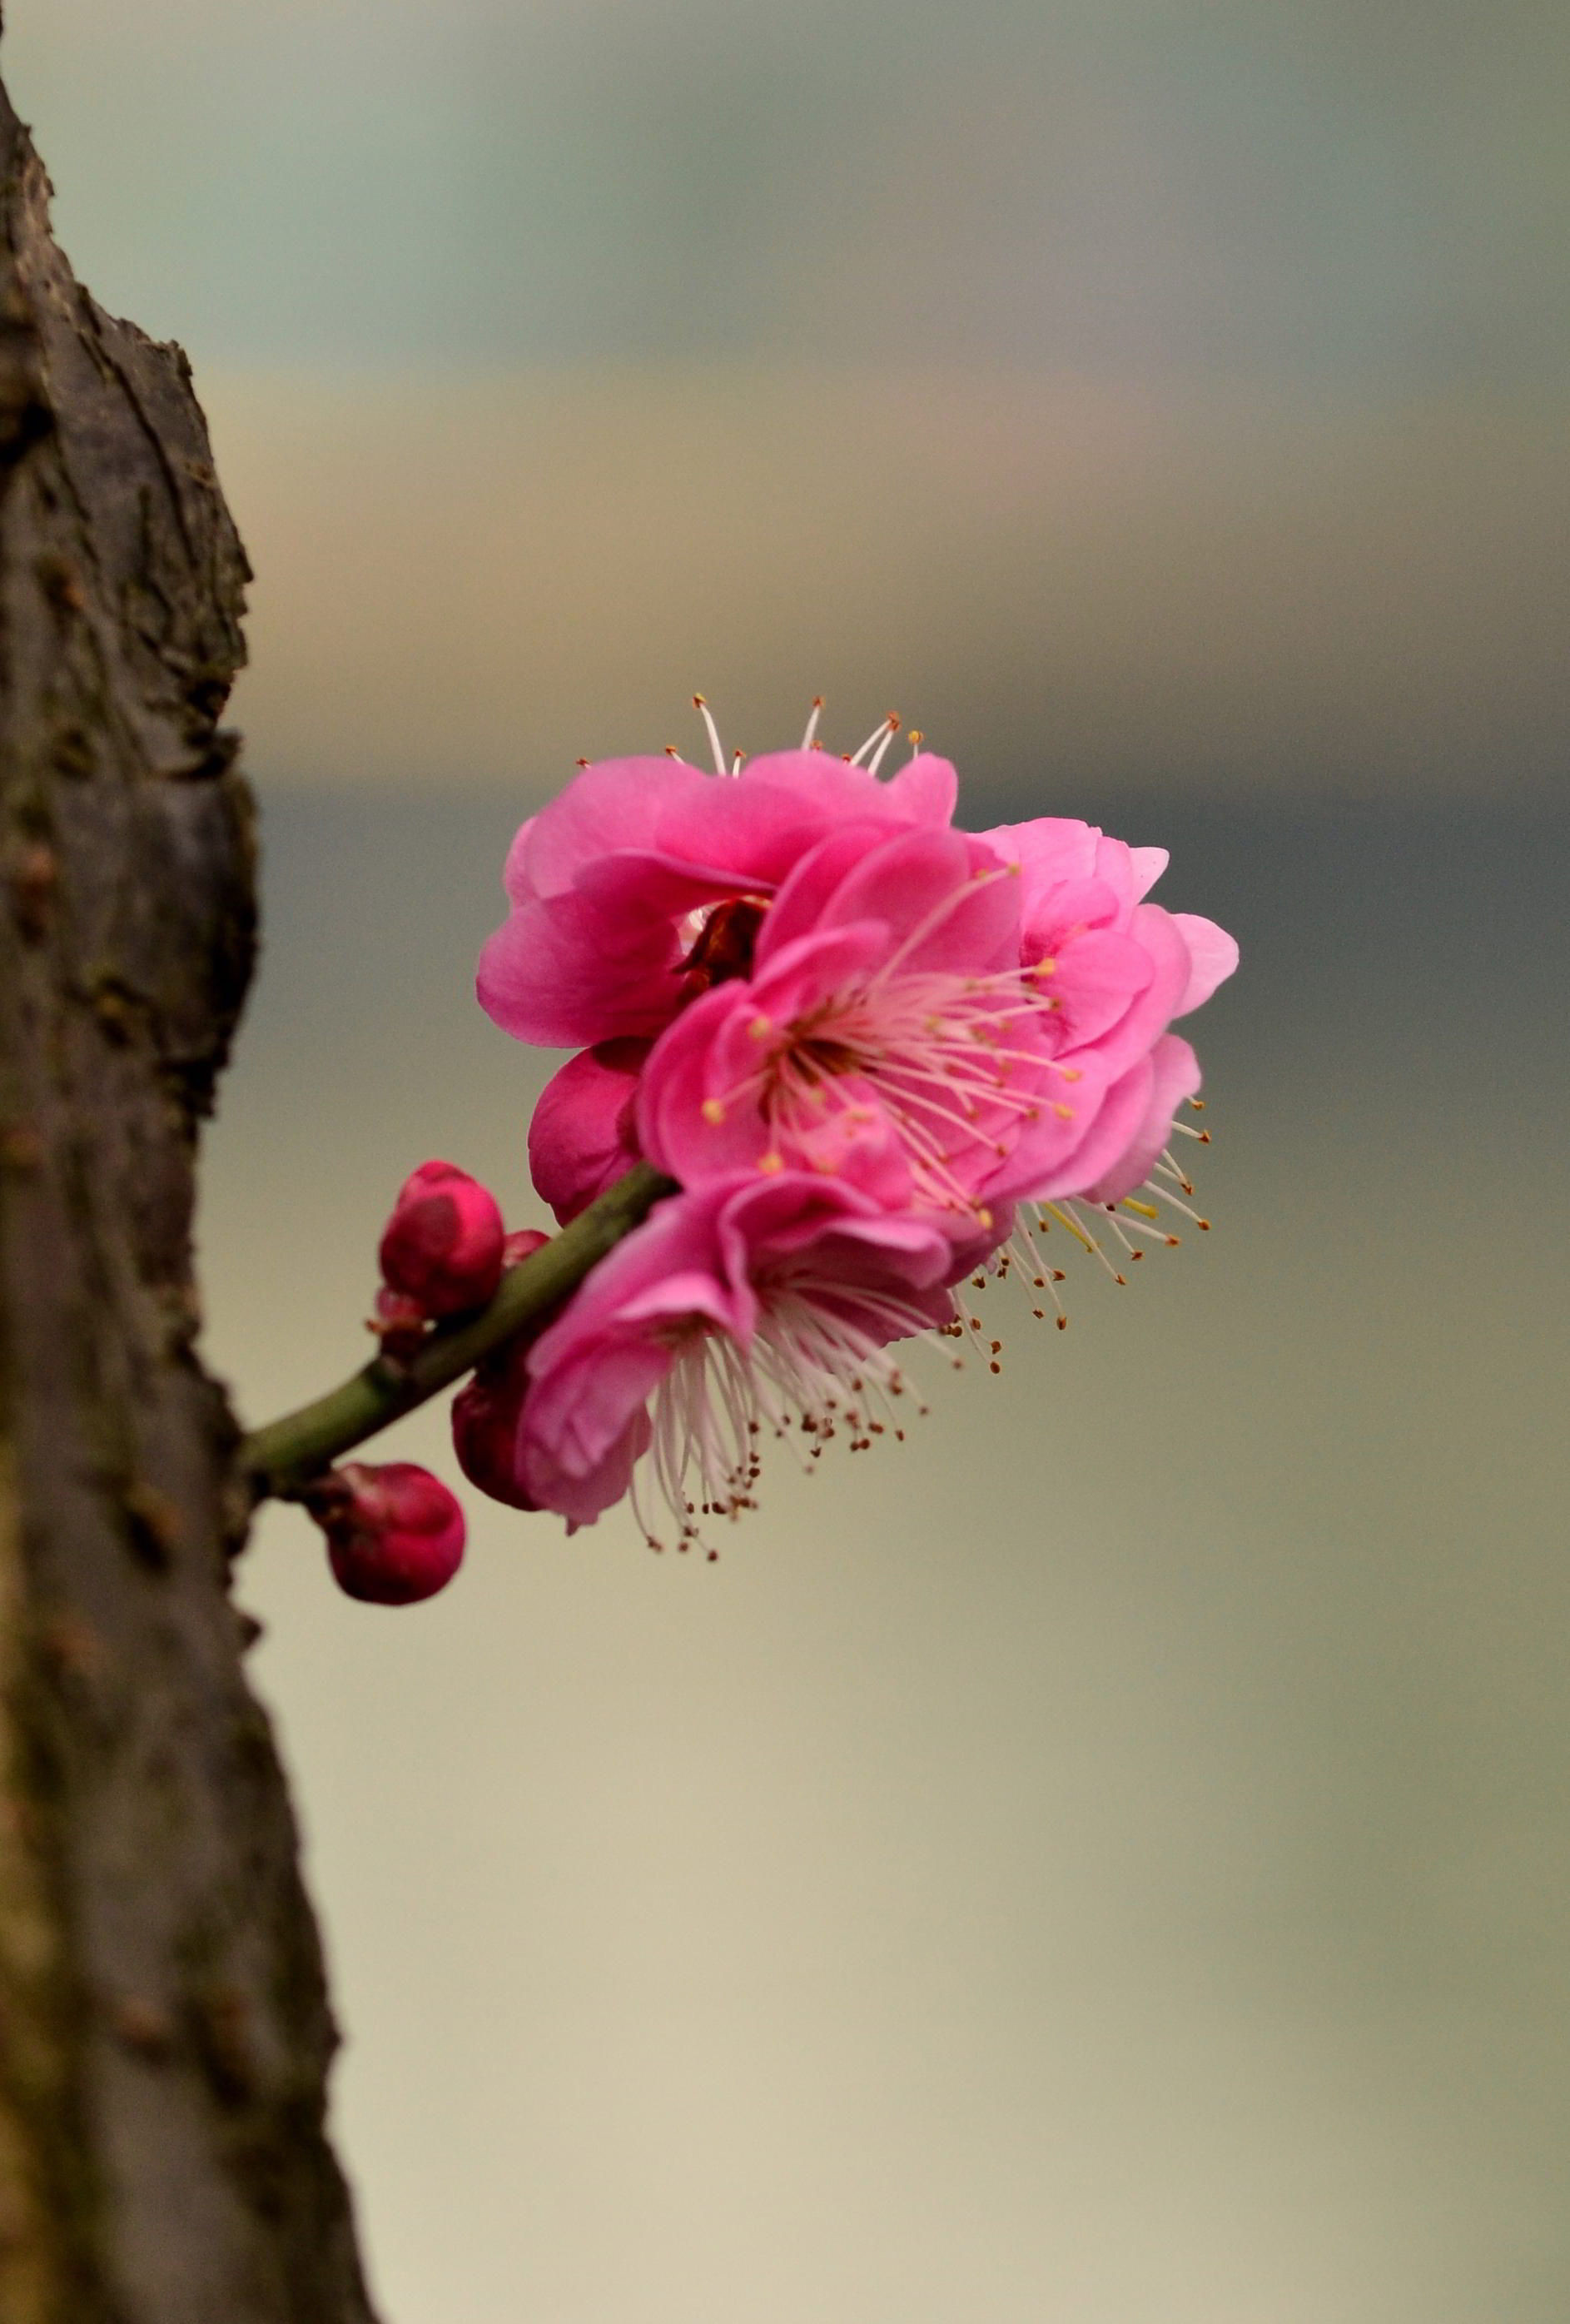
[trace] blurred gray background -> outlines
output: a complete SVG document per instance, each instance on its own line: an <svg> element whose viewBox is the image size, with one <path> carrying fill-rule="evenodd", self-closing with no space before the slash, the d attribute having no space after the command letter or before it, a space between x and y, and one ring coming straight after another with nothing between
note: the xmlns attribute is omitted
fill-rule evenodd
<svg viewBox="0 0 1570 2324"><path fill-rule="evenodd" d="M268 952L210 1146L201 1241L211 1357L259 1420L360 1360L377 1231L406 1169L444 1153L533 1218L522 1142L538 1065L485 1023L468 990L512 826L586 754L696 742L685 700L701 685L749 749L789 740L816 690L846 746L895 706L961 766L966 820L1065 811L1175 852L1162 896L1236 929L1244 969L1204 1017L1210 1235L1148 1259L1124 1292L1079 1269L1063 1336L1006 1311L1001 1379L931 1370L934 1412L909 1443L801 1480L781 1471L714 1567L650 1558L620 1517L566 1543L555 1521L477 1508L465 1572L431 1607L392 1614L338 1598L304 1520L272 1512L245 1569L349 2034L336 2108L389 2324L1561 2324L1570 2310L1570 1584L1565 1563L1565 617L1569 17L1546 5L1084 0L720 6L695 0L10 1L2 63L56 179L61 238L103 301L188 346L258 579L239 716L263 804ZM454 1475L437 1414L386 1442Z"/></svg>

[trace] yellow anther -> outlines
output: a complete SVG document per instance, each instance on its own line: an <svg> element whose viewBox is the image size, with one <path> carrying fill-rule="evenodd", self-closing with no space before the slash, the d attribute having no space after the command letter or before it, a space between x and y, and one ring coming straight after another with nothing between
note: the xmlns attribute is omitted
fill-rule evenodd
<svg viewBox="0 0 1570 2324"><path fill-rule="evenodd" d="M778 1152L771 1151L760 1157L757 1166L758 1171L765 1175L776 1175L783 1171L785 1165L783 1157Z"/></svg>
<svg viewBox="0 0 1570 2324"><path fill-rule="evenodd" d="M1124 1197L1123 1207L1140 1215L1149 1221L1153 1222L1159 1220L1160 1214L1155 1207L1132 1197Z"/></svg>
<svg viewBox="0 0 1570 2324"><path fill-rule="evenodd" d="M1054 1203L1049 1203L1043 1206L1082 1246L1088 1252L1094 1252L1097 1247L1072 1216Z"/></svg>
<svg viewBox="0 0 1570 2324"><path fill-rule="evenodd" d="M1052 1108L1057 1118L1067 1120L1074 1119L1077 1110L1062 1102L1057 1102Z"/></svg>
<svg viewBox="0 0 1570 2324"><path fill-rule="evenodd" d="M765 1015L760 1014L752 1020L748 1029L753 1041L761 1042L767 1039L774 1030L772 1020Z"/></svg>
<svg viewBox="0 0 1570 2324"><path fill-rule="evenodd" d="M712 1097L702 1101L701 1111L704 1120L712 1126L720 1126L725 1119L725 1107L720 1100Z"/></svg>

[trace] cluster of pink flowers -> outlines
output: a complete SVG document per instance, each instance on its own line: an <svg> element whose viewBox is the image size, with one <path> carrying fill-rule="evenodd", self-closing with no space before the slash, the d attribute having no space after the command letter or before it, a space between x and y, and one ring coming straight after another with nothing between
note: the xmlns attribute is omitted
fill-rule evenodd
<svg viewBox="0 0 1570 2324"><path fill-rule="evenodd" d="M1098 1226L1133 1249L1117 1214L1152 1222L1191 1188L1168 1151L1177 1110L1200 1085L1193 1050L1170 1026L1203 1002L1236 964L1235 944L1213 923L1145 900L1167 858L1070 818L1045 817L973 834L954 827L955 770L923 750L891 777L813 743L705 772L668 754L593 763L517 834L505 870L511 910L481 957L478 997L496 1023L523 1042L576 1050L546 1087L528 1133L534 1185L565 1223L640 1160L676 1184L536 1335L501 1350L455 1401L454 1438L465 1473L496 1499L586 1524L628 1495L651 1543L697 1541L705 1518L750 1507L764 1434L862 1444L899 1428L907 1388L893 1350L914 1334L970 1329L953 1286L1015 1263L1043 1290L1056 1278L1033 1239L1052 1219L1099 1250ZM435 1164L411 1180L384 1245L383 1332L416 1328L470 1299L503 1263L501 1222L482 1190Z"/></svg>
<svg viewBox="0 0 1570 2324"><path fill-rule="evenodd" d="M516 836L505 872L511 912L482 954L478 994L495 1021L522 1041L578 1049L543 1093L528 1139L535 1185L565 1222L641 1157L681 1187L602 1264L511 1370L510 1390L493 1397L513 1498L588 1523L630 1489L650 1537L695 1538L703 1516L748 1505L765 1430L866 1435L885 1426L904 1385L890 1348L913 1333L955 1325L951 1286L1005 1250L1024 1204L1117 1205L1159 1169L1177 1108L1200 1084L1193 1050L1168 1027L1203 1001L1235 964L1236 945L1213 923L1143 900L1167 859L1068 818L1042 818L974 835L954 828L955 770L923 751L893 776L807 746L710 773L666 755L592 764Z"/></svg>

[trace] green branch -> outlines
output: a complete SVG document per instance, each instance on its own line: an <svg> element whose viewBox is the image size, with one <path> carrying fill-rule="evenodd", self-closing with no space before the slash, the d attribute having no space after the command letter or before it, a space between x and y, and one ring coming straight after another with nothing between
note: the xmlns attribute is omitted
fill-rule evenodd
<svg viewBox="0 0 1570 2324"><path fill-rule="evenodd" d="M640 1223L655 1203L677 1189L647 1164L638 1164L553 1239L506 1274L492 1301L482 1312L437 1329L407 1362L379 1357L333 1391L254 1432L243 1441L239 1458L257 1497L291 1498L336 1459L459 1379L521 1329L548 1314L632 1228Z"/></svg>

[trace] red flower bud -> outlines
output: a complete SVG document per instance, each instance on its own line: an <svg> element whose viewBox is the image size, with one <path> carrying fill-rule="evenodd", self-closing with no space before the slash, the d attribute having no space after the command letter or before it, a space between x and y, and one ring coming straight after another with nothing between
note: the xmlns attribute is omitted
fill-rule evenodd
<svg viewBox="0 0 1570 2324"><path fill-rule="evenodd" d="M432 1474L413 1463L393 1462L381 1465L352 1463L332 1472L311 1489L306 1503L326 1535L329 1558L336 1580L348 1595L364 1601L398 1606L428 1598L445 1586L463 1562L465 1520L457 1498Z"/></svg>
<svg viewBox="0 0 1570 2324"><path fill-rule="evenodd" d="M516 1450L519 1418L528 1385L527 1362L531 1333L522 1333L482 1362L454 1400L451 1409L453 1442L458 1462L469 1481L493 1499L516 1508L531 1511L537 1505L525 1494L519 1478Z"/></svg>
<svg viewBox="0 0 1570 2324"><path fill-rule="evenodd" d="M381 1242L380 1254L383 1279L391 1290L418 1301L426 1315L437 1318L482 1305L492 1296L500 1277L505 1231L501 1213L491 1194L466 1173L442 1160L431 1160L420 1166L405 1182Z"/></svg>
<svg viewBox="0 0 1570 2324"><path fill-rule="evenodd" d="M525 1328L482 1362L452 1403L451 1420L454 1452L467 1479L489 1496L510 1507L530 1511L537 1506L523 1490L517 1475L516 1449L519 1419L528 1386L527 1363L529 1347L543 1325L543 1320ZM518 1230L507 1236L504 1255L507 1267L516 1266L550 1240L537 1230Z"/></svg>

